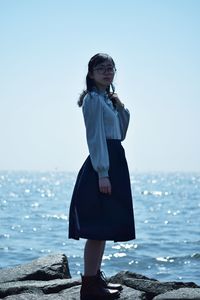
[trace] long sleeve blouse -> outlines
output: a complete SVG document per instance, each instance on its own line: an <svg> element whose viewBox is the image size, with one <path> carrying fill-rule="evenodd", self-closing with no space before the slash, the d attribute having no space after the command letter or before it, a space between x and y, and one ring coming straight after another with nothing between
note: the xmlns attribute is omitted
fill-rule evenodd
<svg viewBox="0 0 200 300"><path fill-rule="evenodd" d="M108 97L106 93L102 92L94 91L87 93L83 100L83 104L82 108L86 130L86 135L88 147L93 168L98 174L99 178L108 176L109 164L109 158L106 139L118 139L122 141L125 139L126 134L129 122L130 116L128 109L121 107L114 108L112 101Z"/></svg>

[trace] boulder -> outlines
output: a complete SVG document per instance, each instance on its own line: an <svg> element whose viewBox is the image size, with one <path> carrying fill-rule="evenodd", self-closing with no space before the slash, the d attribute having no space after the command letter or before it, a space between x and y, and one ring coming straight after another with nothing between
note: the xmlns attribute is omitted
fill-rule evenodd
<svg viewBox="0 0 200 300"><path fill-rule="evenodd" d="M199 286L192 282L161 282L157 280L138 274L127 271L123 271L110 278L110 281L114 283L120 283L127 286L132 288L138 290L145 292L148 297L148 299L151 299L157 295L165 293L169 291L176 290L182 288L186 288L186 287L195 289L199 287Z"/></svg>
<svg viewBox="0 0 200 300"><path fill-rule="evenodd" d="M0 276L0 282L20 281L35 280L49 280L56 279L71 278L66 255L58 253L58 254L49 255L44 257L39 258L29 263L21 265L11 268L1 269Z"/></svg>
<svg viewBox="0 0 200 300"><path fill-rule="evenodd" d="M192 300L200 300L200 288L179 288L181 289L171 291L157 296L152 299L155 300L171 300L169 299L178 300L185 300L183 299Z"/></svg>
<svg viewBox="0 0 200 300"><path fill-rule="evenodd" d="M80 288L81 282L80 278L71 278L66 255L62 254L54 254L34 260L30 263L12 268L2 269L0 273L0 299L9 300L80 300ZM135 273L127 271L121 271L108 280L114 283L121 283L123 286L123 290L120 295L120 300L146 300L189 299L200 300L200 286L199 286L192 282L163 282Z"/></svg>
<svg viewBox="0 0 200 300"><path fill-rule="evenodd" d="M80 300L80 286L73 286L75 287L67 288L58 293L45 294L41 293L37 293L33 291L32 292L28 292L16 295L8 296L2 299L7 300ZM145 293L135 290L132 289L125 286L121 294L119 299L128 300L146 300Z"/></svg>
<svg viewBox="0 0 200 300"><path fill-rule="evenodd" d="M77 279L78 280L72 279L56 279L52 280L46 281L41 280L17 281L10 282L0 283L0 297L3 298L9 295L18 295L22 293L26 293L49 294L54 294L54 295L65 289L68 289L74 286L82 284L81 283L81 281Z"/></svg>

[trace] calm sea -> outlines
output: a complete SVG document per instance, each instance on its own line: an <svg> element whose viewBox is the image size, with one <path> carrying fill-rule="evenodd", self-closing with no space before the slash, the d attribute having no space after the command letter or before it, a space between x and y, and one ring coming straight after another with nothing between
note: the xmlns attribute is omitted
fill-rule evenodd
<svg viewBox="0 0 200 300"><path fill-rule="evenodd" d="M103 269L107 275L112 275L121 270L128 270L146 275L164 281L174 280L179 281L192 281L200 284L200 173L131 173L131 181L135 213L137 240L121 243L107 242L103 263ZM76 177L76 173L60 172L6 172L0 171L0 268L8 267L23 263L29 262L34 259L51 253L60 252L65 253L68 257L72 276L76 276L83 271L83 256L84 240L77 241L68 239L68 213L71 195Z"/></svg>

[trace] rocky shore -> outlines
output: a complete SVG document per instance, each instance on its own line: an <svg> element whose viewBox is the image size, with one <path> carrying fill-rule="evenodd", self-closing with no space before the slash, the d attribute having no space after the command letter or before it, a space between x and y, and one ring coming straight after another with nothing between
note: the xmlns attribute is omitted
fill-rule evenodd
<svg viewBox="0 0 200 300"><path fill-rule="evenodd" d="M71 278L67 257L63 254L54 254L34 260L30 263L10 268L0 270L0 299L9 300L75 300L80 300L79 294L81 281L80 278ZM119 299L130 300L157 300L196 299L200 300L200 286L192 282L163 282L134 273L127 271L122 271L110 278L110 282L121 283L123 286L123 291Z"/></svg>

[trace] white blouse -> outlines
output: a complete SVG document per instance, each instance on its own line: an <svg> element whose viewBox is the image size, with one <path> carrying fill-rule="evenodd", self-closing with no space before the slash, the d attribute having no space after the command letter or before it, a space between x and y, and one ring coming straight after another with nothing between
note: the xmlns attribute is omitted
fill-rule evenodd
<svg viewBox="0 0 200 300"><path fill-rule="evenodd" d="M83 104L82 108L86 130L86 135L88 147L93 168L98 174L99 178L108 176L109 164L109 158L107 146L106 139L118 139L122 141L125 139L130 117L129 111L123 107L118 107L115 109L111 101L108 97L106 92L94 91L87 93L83 100Z"/></svg>

